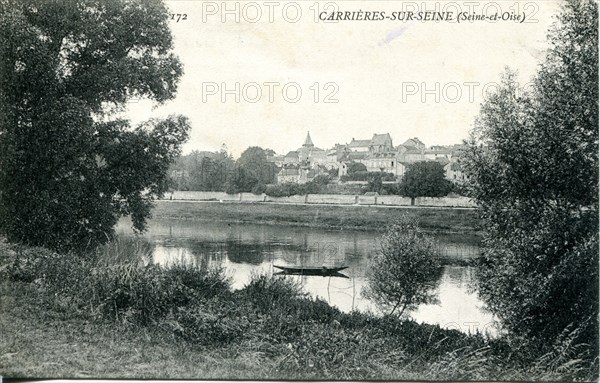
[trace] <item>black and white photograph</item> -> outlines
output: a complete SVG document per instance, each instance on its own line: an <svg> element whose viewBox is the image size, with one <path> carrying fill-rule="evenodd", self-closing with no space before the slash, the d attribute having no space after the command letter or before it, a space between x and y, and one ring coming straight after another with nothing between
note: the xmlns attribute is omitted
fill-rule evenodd
<svg viewBox="0 0 600 383"><path fill-rule="evenodd" d="M598 0L0 0L0 382L41 380L350 381L599 381L599 145Z"/></svg>

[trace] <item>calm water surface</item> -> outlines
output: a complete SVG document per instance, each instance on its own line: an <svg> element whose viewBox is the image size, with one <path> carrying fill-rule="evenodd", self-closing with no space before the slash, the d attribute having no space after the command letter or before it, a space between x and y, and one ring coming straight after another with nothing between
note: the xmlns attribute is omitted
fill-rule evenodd
<svg viewBox="0 0 600 383"><path fill-rule="evenodd" d="M283 226L155 219L150 222L149 230L145 235L154 245L153 261L163 265L182 260L208 266L223 266L232 281L233 288L240 288L247 284L254 274L278 272L272 265L334 266L343 265L349 267L343 272L349 279L314 276L288 276L302 283L305 290L315 297L319 297L346 312L357 310L378 312L377 308L361 295L365 280L365 274L370 257L378 250L378 238L382 233L347 230L330 230ZM475 278L472 267L456 265L459 261L474 257L478 252L478 238L470 235L437 235L436 239L440 255L451 262L444 267L438 288L439 305L423 305L410 314L416 321L434 324L467 332L477 330L494 335L495 331L492 327L493 317L484 309L484 305L469 289ZM122 235L131 235L130 222L123 220L119 223L118 232Z"/></svg>

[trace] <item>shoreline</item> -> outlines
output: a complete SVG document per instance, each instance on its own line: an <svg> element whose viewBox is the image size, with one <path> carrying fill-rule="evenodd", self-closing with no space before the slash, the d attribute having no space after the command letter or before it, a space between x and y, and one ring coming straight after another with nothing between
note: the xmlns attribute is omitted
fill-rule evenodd
<svg viewBox="0 0 600 383"><path fill-rule="evenodd" d="M481 234L481 229L477 209L469 208L409 206L313 204L265 202L234 202L175 200L156 200L151 219L165 219L220 222L242 224L283 225L294 227L306 227L335 230L380 231L400 217L401 213L417 220L424 232L451 234Z"/></svg>

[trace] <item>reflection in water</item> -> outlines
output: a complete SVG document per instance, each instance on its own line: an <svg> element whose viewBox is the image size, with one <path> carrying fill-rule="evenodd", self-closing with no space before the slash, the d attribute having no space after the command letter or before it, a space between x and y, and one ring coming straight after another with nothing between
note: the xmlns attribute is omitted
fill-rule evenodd
<svg viewBox="0 0 600 383"><path fill-rule="evenodd" d="M361 292L366 283L365 276L370 256L377 251L379 233L347 230L328 230L297 227L168 220L152 220L147 237L155 242L154 262L161 264L183 261L210 267L223 267L231 279L233 288L243 288L255 274L278 272L272 264L287 266L348 266L344 273L349 279L329 277L295 275L286 277L300 282L307 292L345 311L359 310L377 312L376 306L361 296ZM469 266L450 266L475 257L478 253L478 239L474 236L445 236L437 235L436 239L438 243L439 253L449 264L443 267L438 287L439 305L423 305L411 314L415 320L458 329L465 332L486 329L491 333L495 332L488 327L493 317L484 310L482 302L477 299L476 295L469 292L469 286L474 279L474 270ZM119 227L120 233L127 234L131 232L128 228L129 224L123 220Z"/></svg>

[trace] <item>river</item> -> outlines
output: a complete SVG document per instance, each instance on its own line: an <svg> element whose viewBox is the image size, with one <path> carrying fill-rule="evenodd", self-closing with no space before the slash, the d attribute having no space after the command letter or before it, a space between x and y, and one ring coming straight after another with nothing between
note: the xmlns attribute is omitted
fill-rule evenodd
<svg viewBox="0 0 600 383"><path fill-rule="evenodd" d="M278 272L274 265L335 266L349 266L343 273L349 278L311 276L289 276L302 284L303 288L314 297L318 297L346 312L357 310L378 312L377 308L361 294L370 257L377 251L380 233L373 231L329 230L279 225L233 224L218 222L152 219L145 237L154 244L153 262L165 265L181 260L211 267L223 267L231 280L233 288L240 288L247 284L254 274ZM436 235L435 239L444 264L438 289L439 304L422 305L409 315L416 321L434 324L467 332L479 331L494 335L493 318L470 288L475 278L474 268L463 263L479 254L478 239L475 235ZM129 221L121 220L117 229L118 235L132 235Z"/></svg>

